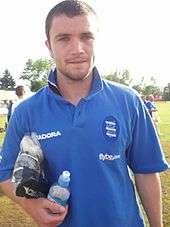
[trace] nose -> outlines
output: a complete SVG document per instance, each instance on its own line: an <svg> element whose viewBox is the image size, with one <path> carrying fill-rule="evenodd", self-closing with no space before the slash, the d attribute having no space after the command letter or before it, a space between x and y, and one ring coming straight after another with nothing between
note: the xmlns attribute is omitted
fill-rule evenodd
<svg viewBox="0 0 170 227"><path fill-rule="evenodd" d="M78 39L76 39L72 41L70 48L71 54L79 54L84 53L84 46L82 41Z"/></svg>

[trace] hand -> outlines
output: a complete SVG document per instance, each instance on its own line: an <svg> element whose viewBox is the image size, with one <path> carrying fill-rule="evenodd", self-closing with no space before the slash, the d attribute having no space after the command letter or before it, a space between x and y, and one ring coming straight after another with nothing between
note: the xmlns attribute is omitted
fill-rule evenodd
<svg viewBox="0 0 170 227"><path fill-rule="evenodd" d="M66 207L64 207L56 203L52 202L47 199L43 198L35 199L28 199L24 198L21 205L24 209L33 219L38 225L40 227L55 227L61 224L63 221L68 211L68 206Z"/></svg>

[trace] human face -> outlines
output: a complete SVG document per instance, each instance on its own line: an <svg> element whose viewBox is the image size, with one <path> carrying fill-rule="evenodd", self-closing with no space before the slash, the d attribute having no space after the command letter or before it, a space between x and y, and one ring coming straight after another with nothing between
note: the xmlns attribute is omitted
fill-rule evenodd
<svg viewBox="0 0 170 227"><path fill-rule="evenodd" d="M66 78L73 81L78 81L83 80L88 77L91 73L94 65L94 56L95 38L97 30L97 25L96 18L92 15L85 15L75 16L71 18L63 14L62 15L54 17L51 26L49 33L49 40L46 41L46 44L49 50L51 55L54 59L56 64L58 75Z"/></svg>

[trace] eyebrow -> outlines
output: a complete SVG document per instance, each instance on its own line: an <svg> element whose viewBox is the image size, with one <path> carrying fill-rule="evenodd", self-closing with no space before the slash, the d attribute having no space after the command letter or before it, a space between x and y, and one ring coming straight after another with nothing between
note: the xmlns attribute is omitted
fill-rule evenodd
<svg viewBox="0 0 170 227"><path fill-rule="evenodd" d="M73 34L65 33L60 33L56 35L55 34L55 38L68 37L72 35ZM82 33L80 34L82 35L86 35L93 36L95 35L91 32L84 32Z"/></svg>
<svg viewBox="0 0 170 227"><path fill-rule="evenodd" d="M95 35L91 32L83 32L82 35L88 35L93 36Z"/></svg>
<svg viewBox="0 0 170 227"><path fill-rule="evenodd" d="M65 37L70 36L72 35L68 33L60 33L56 35L55 34L55 38Z"/></svg>

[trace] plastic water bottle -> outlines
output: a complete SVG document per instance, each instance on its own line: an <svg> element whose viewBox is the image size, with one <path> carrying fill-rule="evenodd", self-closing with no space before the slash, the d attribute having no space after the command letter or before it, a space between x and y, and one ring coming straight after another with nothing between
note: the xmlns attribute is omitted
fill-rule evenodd
<svg viewBox="0 0 170 227"><path fill-rule="evenodd" d="M69 186L70 180L70 172L68 171L63 171L61 175L59 176L58 181L58 182L52 185L49 191L49 193L47 197L50 201L55 202L63 206L66 206L68 200L70 196Z"/></svg>

